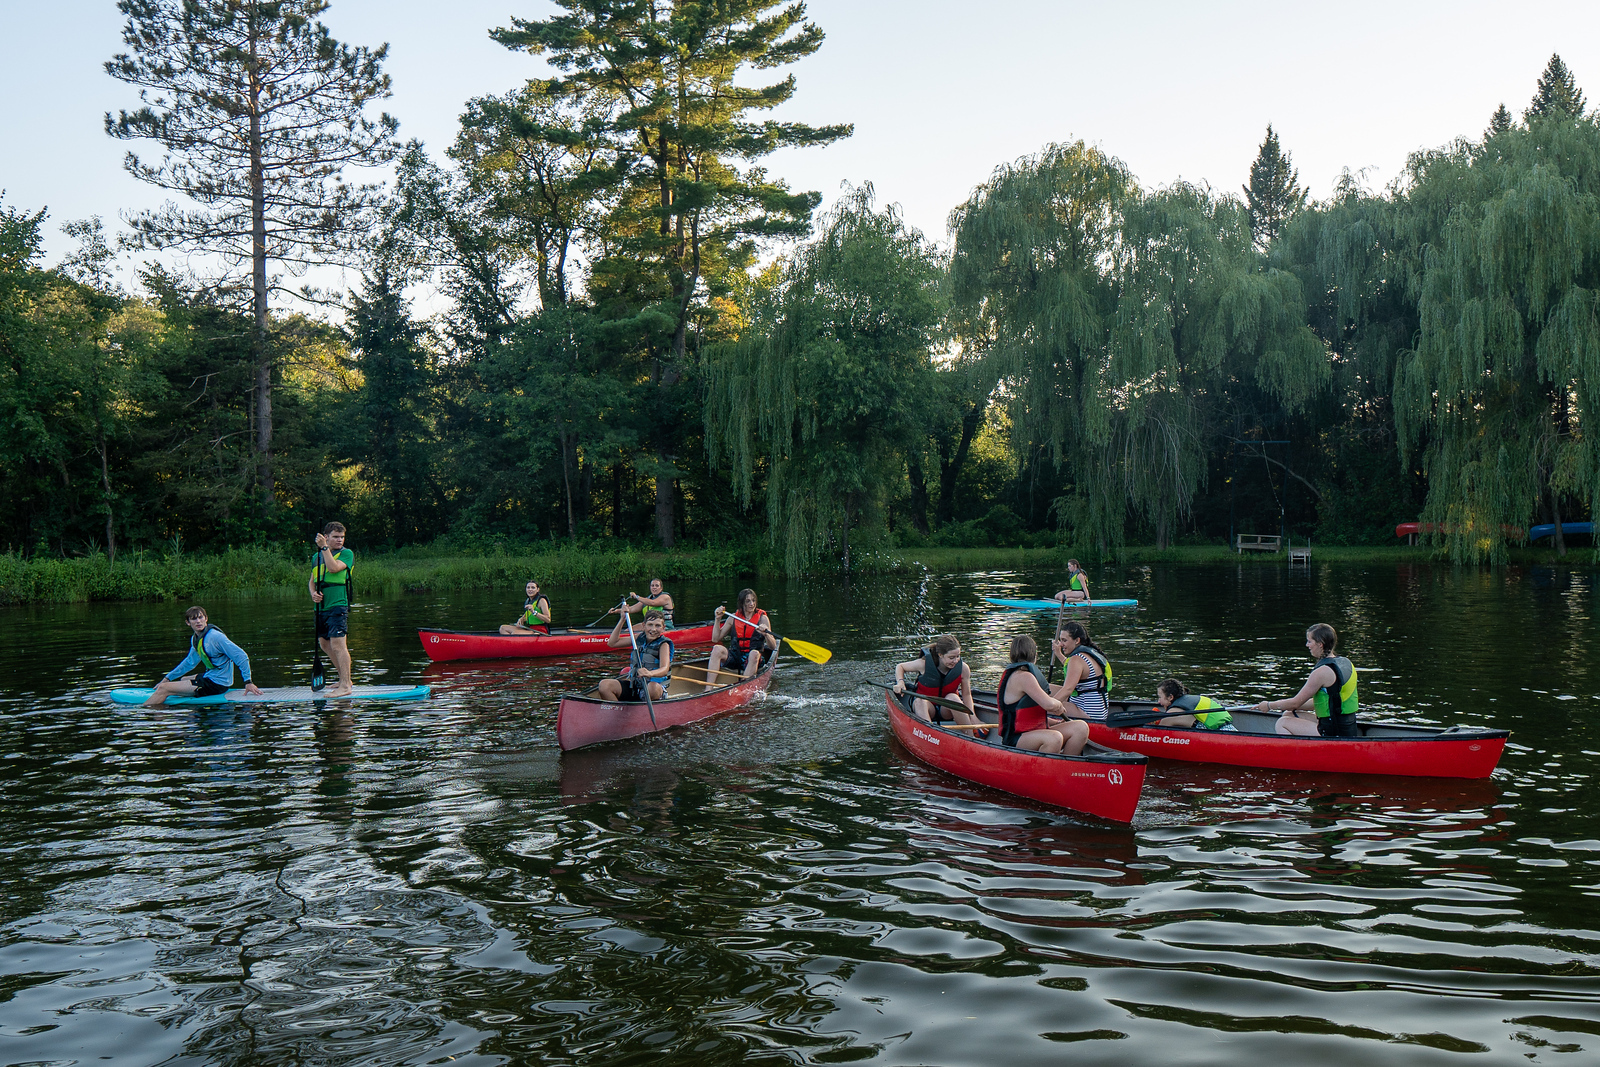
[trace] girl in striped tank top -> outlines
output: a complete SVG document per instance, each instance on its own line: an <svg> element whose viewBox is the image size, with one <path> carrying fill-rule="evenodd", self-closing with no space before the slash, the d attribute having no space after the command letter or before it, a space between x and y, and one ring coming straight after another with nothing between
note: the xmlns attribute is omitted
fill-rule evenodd
<svg viewBox="0 0 1600 1067"><path fill-rule="evenodd" d="M1064 623L1054 644L1056 657L1064 663L1065 682L1055 693L1060 696L1070 693L1068 714L1103 722L1107 716L1106 695L1113 673L1109 663L1081 624L1073 621Z"/></svg>

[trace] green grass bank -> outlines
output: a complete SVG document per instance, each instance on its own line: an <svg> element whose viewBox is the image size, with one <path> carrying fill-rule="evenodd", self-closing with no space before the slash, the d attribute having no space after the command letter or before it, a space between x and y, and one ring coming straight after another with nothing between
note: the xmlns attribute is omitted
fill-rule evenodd
<svg viewBox="0 0 1600 1067"><path fill-rule="evenodd" d="M782 579L781 566L759 548L712 548L664 553L561 547L546 551L443 552L436 547L357 556L357 596L520 586L529 576L555 587L635 580ZM0 554L0 604L61 603L121 600L183 600L208 595L241 596L294 594L303 589L310 571L309 552L292 557L275 548L245 548L214 555L129 553L112 562L101 554L77 558L25 557L15 553ZM1069 553L1062 548L928 548L876 550L855 559L857 573L868 574L1034 569L1064 566ZM1239 553L1219 545L1167 548L1127 546L1117 554L1117 563L1133 564L1287 566L1284 553ZM1418 546L1331 546L1313 548L1313 563L1441 563L1434 549ZM1552 550L1525 548L1512 551L1512 563L1593 567L1595 552L1577 548L1561 559Z"/></svg>

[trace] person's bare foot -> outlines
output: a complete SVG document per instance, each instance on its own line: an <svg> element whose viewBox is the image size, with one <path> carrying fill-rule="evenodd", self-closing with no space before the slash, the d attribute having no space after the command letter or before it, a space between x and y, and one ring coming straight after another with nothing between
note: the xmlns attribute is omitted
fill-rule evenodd
<svg viewBox="0 0 1600 1067"><path fill-rule="evenodd" d="M330 698L347 697L351 695L353 691L353 687L349 686L337 687L326 692L323 696Z"/></svg>

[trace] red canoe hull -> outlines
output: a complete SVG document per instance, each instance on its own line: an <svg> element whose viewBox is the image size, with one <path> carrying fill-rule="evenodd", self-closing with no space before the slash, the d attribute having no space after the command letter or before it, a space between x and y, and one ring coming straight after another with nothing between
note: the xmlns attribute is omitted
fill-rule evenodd
<svg viewBox="0 0 1600 1067"><path fill-rule="evenodd" d="M1458 728L1447 730L1382 723L1363 723L1367 736L1356 738L1293 737L1270 734L1152 726L1118 727L1090 723L1090 740L1110 748L1162 758L1268 769L1422 777L1487 778L1495 768L1507 743L1508 731ZM1235 712L1235 720L1266 716ZM1137 705L1112 704L1112 710Z"/></svg>
<svg viewBox="0 0 1600 1067"><path fill-rule="evenodd" d="M555 657L613 651L608 644L610 628L573 628L556 630L548 634L504 635L494 632L475 632L434 629L419 629L418 634L423 648L429 659L435 662L470 659ZM709 624L668 631L667 635L678 647L711 644L711 628Z"/></svg>
<svg viewBox="0 0 1600 1067"><path fill-rule="evenodd" d="M1144 760L1114 753L1073 757L1028 752L965 736L966 732L937 728L915 717L902 706L892 692L885 695L891 728L896 739L919 760L956 777L1007 793L1065 809L1123 823L1131 821L1141 793L1147 765Z"/></svg>
<svg viewBox="0 0 1600 1067"><path fill-rule="evenodd" d="M654 718L645 702L604 702L591 690L585 694L563 694L558 707L557 736L559 747L565 751L633 737L692 723L732 711L748 703L769 687L777 659L774 655L753 678L707 691L693 692L701 687L674 682L667 698L654 701ZM685 668L693 673L691 665L685 664Z"/></svg>

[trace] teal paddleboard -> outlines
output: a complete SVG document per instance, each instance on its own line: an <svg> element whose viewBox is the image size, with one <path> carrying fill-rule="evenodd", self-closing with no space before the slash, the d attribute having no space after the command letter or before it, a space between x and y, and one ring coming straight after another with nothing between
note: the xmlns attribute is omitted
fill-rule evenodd
<svg viewBox="0 0 1600 1067"><path fill-rule="evenodd" d="M428 698L431 691L430 686L355 686L351 694L335 698L328 695L329 690L315 691L308 687L263 688L260 695L250 694L241 688L205 697L169 697L163 705L215 705L219 704L304 703L334 700L415 700ZM143 704L155 690L151 688L121 688L110 691L112 701L124 704Z"/></svg>
<svg viewBox="0 0 1600 1067"><path fill-rule="evenodd" d="M986 598L985 602L992 604L1015 609L1056 611L1061 607L1061 603L1055 600ZM1066 607L1136 607L1139 601L1132 599L1095 599L1087 604L1075 601L1068 601Z"/></svg>

